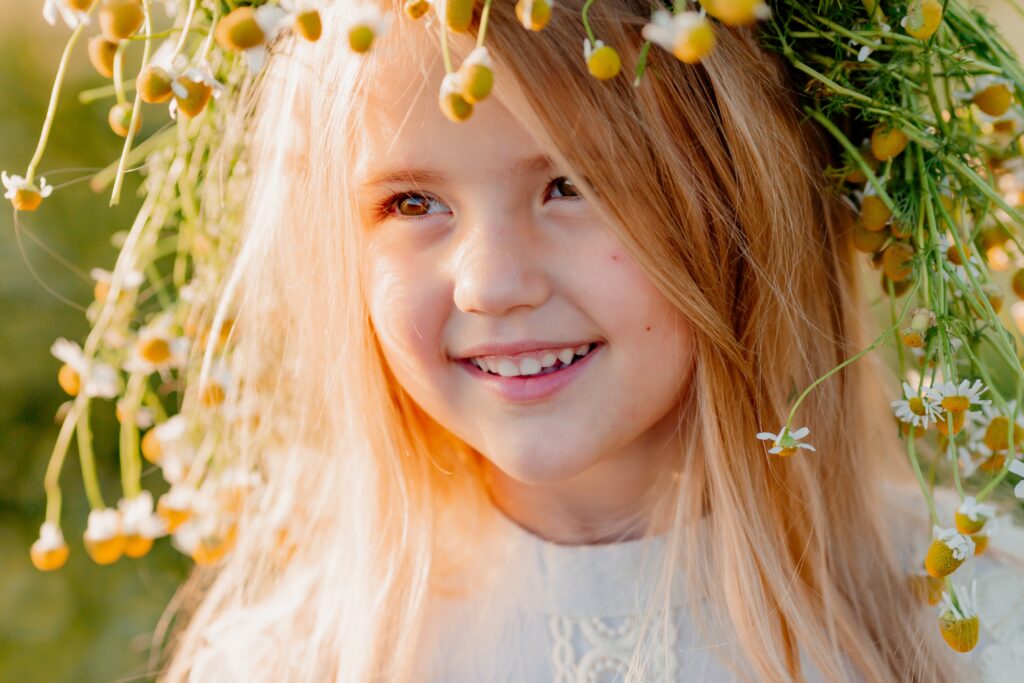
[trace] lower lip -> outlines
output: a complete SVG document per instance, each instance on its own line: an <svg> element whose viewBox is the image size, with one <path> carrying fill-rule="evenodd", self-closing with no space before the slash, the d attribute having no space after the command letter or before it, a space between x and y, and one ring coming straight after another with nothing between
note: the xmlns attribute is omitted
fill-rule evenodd
<svg viewBox="0 0 1024 683"><path fill-rule="evenodd" d="M551 397L585 371L592 362L593 357L603 349L604 344L597 344L587 355L564 369L543 375L508 377L504 377L483 371L468 360L458 361L471 375L482 381L500 397L509 402L526 403L540 401Z"/></svg>

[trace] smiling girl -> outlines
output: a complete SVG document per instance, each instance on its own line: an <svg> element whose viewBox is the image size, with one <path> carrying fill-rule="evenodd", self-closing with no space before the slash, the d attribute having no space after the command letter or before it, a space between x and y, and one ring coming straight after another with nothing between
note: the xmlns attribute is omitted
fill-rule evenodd
<svg viewBox="0 0 1024 683"><path fill-rule="evenodd" d="M803 401L797 422L817 425L811 448L783 458L752 435L785 423L793 395L873 339L846 205L829 191L822 170L830 158L819 127L802 120L783 67L745 30L719 30L715 50L696 66L660 49L647 52L647 74L638 88L623 77L598 82L579 58L579 14L557 7L544 31L526 31L511 2L494 3L488 16L488 57L500 79L467 120L454 122L439 108L436 87L447 71L437 48L444 27L433 14L413 23L397 1L379 6L398 15L373 41L372 60L345 48L350 1L323 5L324 36L315 44L286 43L267 63L247 139L253 176L243 237L220 312L233 308L238 402L259 407L227 435L239 467L257 467L267 479L259 504L244 509L233 550L216 569L196 573L163 679L202 681L965 681L935 631L935 614L905 587L922 554L909 553L899 486L908 476L871 356L842 370ZM652 7L639 0L601 0L590 13L590 27L635 63ZM478 16L468 32L444 36L457 64L474 51Z"/></svg>

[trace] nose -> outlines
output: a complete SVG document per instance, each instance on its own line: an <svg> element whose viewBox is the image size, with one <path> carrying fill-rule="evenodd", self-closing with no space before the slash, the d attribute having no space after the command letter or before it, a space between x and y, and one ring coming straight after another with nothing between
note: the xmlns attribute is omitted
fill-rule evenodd
<svg viewBox="0 0 1024 683"><path fill-rule="evenodd" d="M452 277L454 281L454 301L459 310L494 315L506 314L519 307L538 307L550 297L551 284L546 272L551 254L545 249L540 236L525 212L505 212L504 217L496 215L493 205L486 215L479 215L465 227L452 259Z"/></svg>

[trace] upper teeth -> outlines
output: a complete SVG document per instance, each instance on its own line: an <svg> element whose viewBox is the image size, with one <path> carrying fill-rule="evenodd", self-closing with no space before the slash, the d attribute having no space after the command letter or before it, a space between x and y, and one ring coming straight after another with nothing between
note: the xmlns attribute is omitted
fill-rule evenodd
<svg viewBox="0 0 1024 683"><path fill-rule="evenodd" d="M566 365L570 364L575 356L581 356L586 354L591 345L585 344L578 347L571 347L555 350L547 350L534 355L517 358L495 356L470 358L471 362L482 370L498 374L504 377L527 376L538 374L543 370L552 366L559 360Z"/></svg>

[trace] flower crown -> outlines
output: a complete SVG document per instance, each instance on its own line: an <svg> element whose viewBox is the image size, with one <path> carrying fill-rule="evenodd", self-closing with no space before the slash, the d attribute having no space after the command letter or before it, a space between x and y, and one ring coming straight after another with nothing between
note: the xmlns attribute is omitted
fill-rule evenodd
<svg viewBox="0 0 1024 683"><path fill-rule="evenodd" d="M880 273L881 289L890 301L891 325L872 344L817 379L799 395L779 432L759 432L770 457L817 457L806 427L792 427L797 408L813 388L875 348L893 341L903 387L892 408L935 528L919 575L910 578L914 590L933 606L943 599L938 625L947 642L958 651L971 650L979 638L972 597L948 577L985 547L996 509L986 501L1010 475L1020 478L1014 493L1024 499L1024 466L1016 449L1024 445L1024 423L1018 414L1024 377L1018 345L1024 328L1023 165L1022 152L1024 69L984 14L958 0L827 2L740 0L677 1L673 7L653 6L637 63L630 67L633 86L641 86L649 49L664 49L686 64L698 64L716 49L716 36L732 27L755 26L764 49L782 55L800 85L802 111L830 135L842 158L824 172L859 217L851 241ZM117 203L128 167L142 164L146 177L140 214L124 238L114 271L94 270L94 300L86 313L92 328L82 346L61 338L53 344L59 386L72 398L60 408L62 424L46 475L47 515L29 555L44 572L62 567L70 552L61 532L60 470L74 436L91 511L83 541L90 558L102 564L147 554L155 539L170 534L175 546L201 564L215 563L232 549L238 511L261 487L258 473L231 466L212 468L211 426L252 416L230 396L231 319L205 317L239 231L230 207L210 212L201 203L201 186L213 171L204 163L224 127L229 100L262 68L270 44L280 37L315 42L322 36L321 0L161 0L169 28L158 30L152 0L44 0L43 17L70 28L38 146L23 176L2 174L6 195L18 213L38 211L54 190L36 171L46 146L68 64L82 35L88 31L87 58L110 86L83 93L83 98L114 97L108 125L125 142L115 164L92 177L95 190L112 185L111 204ZM488 98L496 75L485 44L492 0L405 0L403 18L362 3L344 15L349 50L366 55L386 36L390 21L443 21L441 45L446 73L438 88L438 107L454 122L466 121ZM120 427L121 500L108 508L97 478L90 427L93 399L114 399ZM621 53L592 30L587 15L595 0L586 0L580 11L583 28L581 57L593 78L603 81L624 77ZM962 501L952 520L942 519L923 469L917 441L935 439L938 454L929 477L951 480ZM516 0L515 12L523 31L540 31L557 18L553 0ZM467 32L478 16L477 46L456 69L447 46L449 32ZM169 125L139 142L143 103L166 103ZM141 486L143 460L158 467L170 488L157 501ZM168 396L184 393L184 387L196 388L187 398L203 407L194 420L167 410ZM208 352L203 375L187 377L186 354L194 344ZM124 75L126 52L141 48L141 67L132 80ZM246 181L244 162L227 170L227 181ZM1016 301L1003 310L1008 288Z"/></svg>

